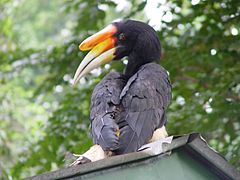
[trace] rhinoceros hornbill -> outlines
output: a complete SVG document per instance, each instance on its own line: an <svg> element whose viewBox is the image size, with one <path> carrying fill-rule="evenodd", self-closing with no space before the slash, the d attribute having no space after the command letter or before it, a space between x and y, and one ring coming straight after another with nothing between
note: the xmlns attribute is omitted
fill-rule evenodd
<svg viewBox="0 0 240 180"><path fill-rule="evenodd" d="M130 20L124 20L119 22L114 22L95 34L89 37L81 43L79 47L81 51L91 50L82 61L77 70L74 77L74 85L82 77L95 68L112 60L118 60L126 56L128 57L128 63L124 73L112 72L105 76L101 82L96 86L92 94L90 116L92 137L95 145L88 151L77 159L73 164L80 164L89 161L95 161L103 158L110 154L122 154L137 151L142 145L168 135L165 129L166 119L166 109L171 99L171 87L169 78L165 69L158 64L161 54L161 46L156 32L152 27L142 22Z"/></svg>

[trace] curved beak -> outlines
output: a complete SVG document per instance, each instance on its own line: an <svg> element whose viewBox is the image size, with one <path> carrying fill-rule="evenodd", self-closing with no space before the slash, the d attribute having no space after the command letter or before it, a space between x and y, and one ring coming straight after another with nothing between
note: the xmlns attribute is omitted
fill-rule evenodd
<svg viewBox="0 0 240 180"><path fill-rule="evenodd" d="M115 43L116 43L116 39L113 35L117 32L117 28L113 25L110 25L105 28L97 33L91 36L86 39L79 45L79 49L83 51L90 50L91 50L84 58L78 67L76 73L75 71L74 80L74 86L81 78L92 70L100 66L101 65L106 63L114 59L116 50Z"/></svg>

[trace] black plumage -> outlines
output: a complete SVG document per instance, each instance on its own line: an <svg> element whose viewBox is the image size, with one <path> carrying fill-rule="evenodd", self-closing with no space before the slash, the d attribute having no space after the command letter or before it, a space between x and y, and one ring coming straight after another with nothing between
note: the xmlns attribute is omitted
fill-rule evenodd
<svg viewBox="0 0 240 180"><path fill-rule="evenodd" d="M166 109L170 102L171 98L171 87L169 77L165 69L157 63L160 59L161 53L160 43L156 33L149 25L136 21L128 20L114 23L118 30L115 35L117 39L116 46L121 47L116 51L116 55L115 59L120 59L125 56L128 56L128 64L124 73L112 72L105 76L103 80L96 86L93 92L91 100L91 108L90 117L92 129L92 135L94 143L99 145L105 150L109 150L114 152L117 154L121 154L135 151L150 140L154 131L166 124Z"/></svg>

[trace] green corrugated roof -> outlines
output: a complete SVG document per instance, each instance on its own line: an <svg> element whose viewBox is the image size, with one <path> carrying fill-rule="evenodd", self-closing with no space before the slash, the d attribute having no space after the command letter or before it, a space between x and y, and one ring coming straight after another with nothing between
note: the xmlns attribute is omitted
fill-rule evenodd
<svg viewBox="0 0 240 180"><path fill-rule="evenodd" d="M127 180L129 179L133 180L135 179L139 180L144 179L184 179L184 180L191 179L240 179L240 173L235 169L220 155L208 146L204 139L199 134L196 133L182 136L175 136L171 144L163 144L163 153L156 155L151 155L144 152L138 152L122 155L112 157L99 161L62 169L37 176L32 177L27 179L41 180L39 179L99 179Z"/></svg>

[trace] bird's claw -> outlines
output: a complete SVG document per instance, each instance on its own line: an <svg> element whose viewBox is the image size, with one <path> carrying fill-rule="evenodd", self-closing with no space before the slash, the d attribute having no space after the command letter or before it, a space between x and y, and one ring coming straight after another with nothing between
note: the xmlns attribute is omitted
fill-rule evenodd
<svg viewBox="0 0 240 180"><path fill-rule="evenodd" d="M80 155L72 154L76 157L78 157L74 162L69 165L69 166L73 166L81 164L85 164L91 162L91 160L84 156Z"/></svg>

